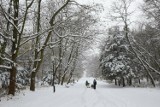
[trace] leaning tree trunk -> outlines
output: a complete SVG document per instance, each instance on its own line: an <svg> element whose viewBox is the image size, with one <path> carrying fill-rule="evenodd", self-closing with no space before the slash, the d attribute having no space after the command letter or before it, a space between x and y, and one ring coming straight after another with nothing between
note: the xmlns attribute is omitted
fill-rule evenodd
<svg viewBox="0 0 160 107"><path fill-rule="evenodd" d="M70 76L68 80L67 84L69 84L73 75L71 71Z"/></svg>
<svg viewBox="0 0 160 107"><path fill-rule="evenodd" d="M146 66L144 61L142 60L144 59L141 59L136 51L131 43L131 42L128 35L128 26L126 22L125 23L125 34L127 41L128 41L131 48L131 49L140 62L146 71L146 72L150 79L153 86L155 87L155 83L153 78L149 70Z"/></svg>
<svg viewBox="0 0 160 107"><path fill-rule="evenodd" d="M63 48L62 50L63 45L62 47L63 44L62 43L63 39L60 37L59 50L59 62L60 64L58 70L58 84L62 83L61 82L61 78L62 72L61 74L62 70L62 59L63 57L62 52Z"/></svg>
<svg viewBox="0 0 160 107"><path fill-rule="evenodd" d="M68 60L67 64L68 62L66 69L65 67L64 73L62 77L61 85L63 85L67 72L70 64L71 64L73 57L73 53L75 46L75 42L72 46L72 47Z"/></svg>
<svg viewBox="0 0 160 107"><path fill-rule="evenodd" d="M61 82L61 85L63 85L66 75L66 74L67 73L63 74Z"/></svg>

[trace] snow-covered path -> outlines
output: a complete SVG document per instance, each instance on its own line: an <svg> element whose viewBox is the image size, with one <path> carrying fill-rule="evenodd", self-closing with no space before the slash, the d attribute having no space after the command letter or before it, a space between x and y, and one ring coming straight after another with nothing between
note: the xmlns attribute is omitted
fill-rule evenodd
<svg viewBox="0 0 160 107"><path fill-rule="evenodd" d="M88 80L91 84L93 80L93 78L82 78L79 82L68 88L64 86L57 86L56 91L56 93L52 93L52 87L41 88L36 90L36 92L25 91L25 95L21 94L17 96L13 97L14 98L9 100L3 99L0 103L0 107L160 107L160 89L142 88L123 88L117 87L113 85L108 84L102 81L98 81L97 89L95 90L88 88L85 87L85 81Z"/></svg>

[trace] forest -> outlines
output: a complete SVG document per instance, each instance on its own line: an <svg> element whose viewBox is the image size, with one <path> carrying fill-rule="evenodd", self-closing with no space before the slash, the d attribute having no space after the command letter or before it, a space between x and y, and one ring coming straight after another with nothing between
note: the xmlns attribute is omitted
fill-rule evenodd
<svg viewBox="0 0 160 107"><path fill-rule="evenodd" d="M9 94L13 95L20 90L24 90L28 87L31 91L35 91L38 85L43 86L49 85L53 87L53 91L56 92L56 88L55 85L62 85L72 83L79 80L83 75L84 71L87 71L87 75L93 77L107 80L114 83L115 85L125 87L125 86L144 87L156 87L160 85L160 29L160 0L143 0L143 3L139 6L141 13L142 11L141 17L137 17L140 21L134 21L130 20L134 17L135 10L130 8L135 1L133 0L115 0L110 6L110 12L106 14L107 21L110 20L110 27L101 21L100 13L103 13L105 7L100 3L86 4L82 4L75 0L0 0L0 97ZM87 56L93 52L86 52L86 51L97 47L92 46L97 43L99 52L95 55ZM97 41L97 37L100 35L104 35ZM104 24L107 28L101 28Z"/></svg>

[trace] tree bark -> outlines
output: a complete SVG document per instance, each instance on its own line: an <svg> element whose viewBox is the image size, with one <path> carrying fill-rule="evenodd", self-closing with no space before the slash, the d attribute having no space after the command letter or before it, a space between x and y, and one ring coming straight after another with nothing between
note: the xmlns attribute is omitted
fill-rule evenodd
<svg viewBox="0 0 160 107"><path fill-rule="evenodd" d="M129 86L133 85L132 84L132 78L129 78Z"/></svg>
<svg viewBox="0 0 160 107"><path fill-rule="evenodd" d="M18 44L17 40L18 42L18 37L19 35L17 29L15 27L17 27L18 27L18 20L15 20L13 21L15 26L14 28L13 29L13 38L14 40L12 42L12 47L11 51L12 55L11 60L14 62L10 65L12 65L12 67L10 71L10 79L9 90L8 94L10 94L15 95L16 81L16 60L18 53L19 48L18 48L17 44L18 46L17 42ZM19 3L19 0L15 0L13 1L14 15L14 19L18 18Z"/></svg>
<svg viewBox="0 0 160 107"><path fill-rule="evenodd" d="M141 83L140 78L139 80L138 78L139 86Z"/></svg>
<svg viewBox="0 0 160 107"><path fill-rule="evenodd" d="M121 80L118 80L118 84L120 87L121 83Z"/></svg>
<svg viewBox="0 0 160 107"><path fill-rule="evenodd" d="M39 57L40 52L38 52L39 45L38 47L38 45L40 41L39 42L39 37L36 37L36 48L34 52L34 60L33 69L34 69L31 74L31 80L30 89L31 91L35 91L35 81L36 73L37 73L39 69L38 65L39 66L41 65L39 63L41 62L36 61ZM37 26L36 31L38 34L40 31L40 18L41 4L41 0L38 0L37 16L37 21L36 26L37 24L36 28Z"/></svg>
<svg viewBox="0 0 160 107"><path fill-rule="evenodd" d="M31 75L31 80L30 89L31 91L35 91L35 82L36 72L32 72Z"/></svg>
<svg viewBox="0 0 160 107"><path fill-rule="evenodd" d="M122 77L122 81L123 87L127 86L125 84L125 79L126 78Z"/></svg>
<svg viewBox="0 0 160 107"><path fill-rule="evenodd" d="M10 94L15 95L16 81L16 67L14 66L12 66L12 68L10 72L10 79L9 90L8 94Z"/></svg>
<svg viewBox="0 0 160 107"><path fill-rule="evenodd" d="M63 84L65 79L66 73L65 73L62 78L61 83L62 86Z"/></svg>
<svg viewBox="0 0 160 107"><path fill-rule="evenodd" d="M71 71L70 76L68 80L67 84L69 84L71 79L73 75Z"/></svg>
<svg viewBox="0 0 160 107"><path fill-rule="evenodd" d="M115 85L117 85L117 79L115 77Z"/></svg>

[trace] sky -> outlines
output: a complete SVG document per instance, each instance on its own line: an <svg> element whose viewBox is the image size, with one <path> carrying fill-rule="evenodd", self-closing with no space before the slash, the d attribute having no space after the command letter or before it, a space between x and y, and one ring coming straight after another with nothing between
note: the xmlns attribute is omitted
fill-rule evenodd
<svg viewBox="0 0 160 107"><path fill-rule="evenodd" d="M102 4L104 9L105 10L100 13L100 14L102 21L105 21L109 27L111 24L112 23L114 22L111 22L109 18L108 18L110 10L112 9L110 9L111 7L113 2L116 1L116 0L75 0L79 3L82 4L87 4L92 5L96 3ZM143 0L133 0L133 2L130 7L130 11L134 11L134 13L132 17L131 18L132 21L139 20L139 18L142 14L141 9L140 11L140 7L143 2ZM118 1L119 1L121 0L117 0Z"/></svg>

